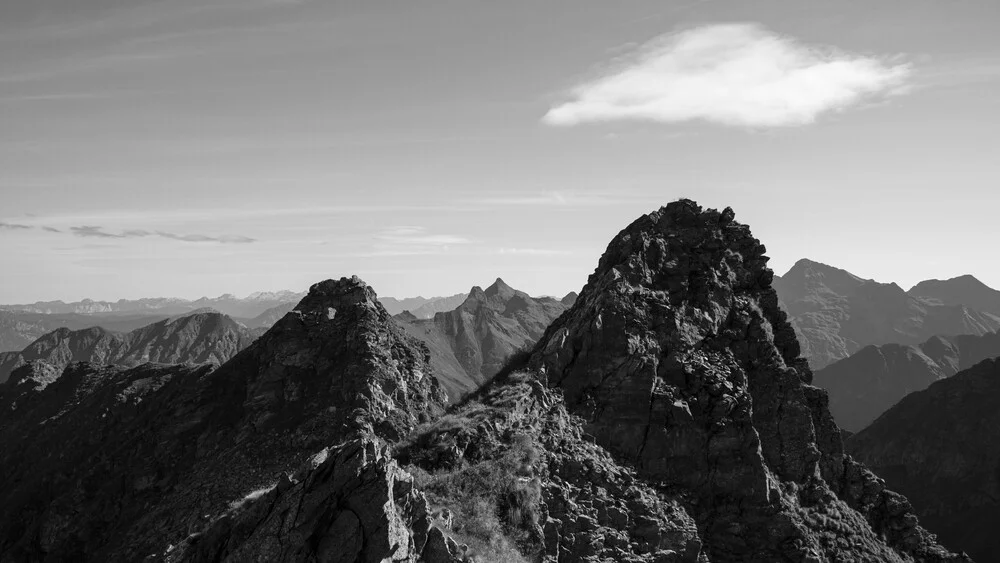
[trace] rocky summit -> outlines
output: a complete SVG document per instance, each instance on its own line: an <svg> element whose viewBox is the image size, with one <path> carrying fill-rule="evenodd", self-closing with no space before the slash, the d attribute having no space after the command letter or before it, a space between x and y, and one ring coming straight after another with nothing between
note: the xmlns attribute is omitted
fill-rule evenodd
<svg viewBox="0 0 1000 563"><path fill-rule="evenodd" d="M872 425L850 438L847 443L848 451L870 467L891 486L907 495L923 522L936 532L946 546L968 552L979 563L1000 563L1000 472L1000 384L1000 359L987 360L907 396L877 419Z"/></svg>
<svg viewBox="0 0 1000 563"><path fill-rule="evenodd" d="M936 544L934 536L920 527L905 498L886 489L882 481L845 453L840 433L828 410L826 392L810 385L812 375L774 291L764 246L735 218L732 210L706 210L684 199L636 220L612 241L573 307L551 325L537 346L529 364L552 386L562 390L569 410L583 418L583 429L622 463L636 468L640 477L676 498L696 524L706 557L712 561L942 561L962 559Z"/></svg>
<svg viewBox="0 0 1000 563"><path fill-rule="evenodd" d="M261 338L219 368L147 365L129 369L73 363L58 377L33 363L14 371L10 384L0 386L0 527L0 561L136 561L161 559L171 547L227 512L231 506L274 485L316 460L316 455L354 436L395 440L441 412L446 398L428 369L426 348L404 335L378 303L373 290L356 278L316 283L294 312L287 314Z"/></svg>

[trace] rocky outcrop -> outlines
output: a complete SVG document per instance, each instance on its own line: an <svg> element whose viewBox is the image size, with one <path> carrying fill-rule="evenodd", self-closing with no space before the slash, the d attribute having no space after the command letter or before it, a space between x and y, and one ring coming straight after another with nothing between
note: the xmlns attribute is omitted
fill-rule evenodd
<svg viewBox="0 0 1000 563"><path fill-rule="evenodd" d="M953 549L966 551L979 563L1000 562L1000 539L995 531L1000 527L1000 408L1000 360L992 358L907 396L877 419L872 425L848 439L847 448L849 452L874 470L891 487L907 496L922 522L937 533L943 544Z"/></svg>
<svg viewBox="0 0 1000 563"><path fill-rule="evenodd" d="M568 412L558 391L545 388L532 374L506 374L432 425L422 427L399 446L397 455L417 476L434 512L453 514L451 532L469 545L463 551L476 561L588 561L701 563L707 561L696 523L686 510L683 495L652 486L628 467L619 464L584 432L582 421ZM497 551L500 538L489 534L499 528L515 539L518 551ZM532 556L520 560L519 553Z"/></svg>
<svg viewBox="0 0 1000 563"><path fill-rule="evenodd" d="M996 331L1000 326L1000 317L962 304L929 300L913 293L909 294L897 285L862 279L846 271L808 260L800 260L785 275L775 279L774 287L799 337L804 355L816 370L855 353L865 346L890 343L917 344L937 335L984 334Z"/></svg>
<svg viewBox="0 0 1000 563"><path fill-rule="evenodd" d="M177 546L168 546L163 556L167 562L215 563L220 561L269 563L310 561L349 562L407 562L448 563L461 561L458 545L437 528L425 497L414 489L413 477L400 469L392 459L388 447L377 438L363 437L320 452L303 469L291 476L281 475L273 486L255 492L237 503L205 532L193 535Z"/></svg>
<svg viewBox="0 0 1000 563"><path fill-rule="evenodd" d="M401 331L377 302L374 292L357 278L316 283L297 308L258 340L219 368L146 364L132 369L72 363L55 381L8 401L9 394L27 387L21 384L0 386L0 483L0 553L1 561L137 561L162 559L165 548L210 525L250 492L266 489L304 465L317 452L356 437L395 440L440 413L446 400L429 367L426 349ZM31 379L16 372L16 381Z"/></svg>
<svg viewBox="0 0 1000 563"><path fill-rule="evenodd" d="M125 334L116 333L97 327L73 331L63 327L41 337L18 354L0 357L0 383L4 382L15 367L34 361L42 361L60 368L74 362L88 362L96 364L111 364L129 367L148 362L165 363L223 363L254 341L258 334L220 313L198 313L160 321Z"/></svg>
<svg viewBox="0 0 1000 563"><path fill-rule="evenodd" d="M764 248L730 211L705 210L684 199L638 219L613 239L574 306L550 326L534 351L529 365L564 392L568 409L584 419L584 429L621 462L636 467L639 474L662 490L678 491L685 497L710 561L907 561L942 561L962 559L936 544L933 536L920 527L905 498L887 490L879 479L844 453L840 432L829 413L825 391L809 385L813 378L772 286Z"/></svg>
<svg viewBox="0 0 1000 563"><path fill-rule="evenodd" d="M425 342L432 352L432 363L439 378L453 401L474 390L496 374L511 355L522 348L530 347L542 334L547 326L567 308L561 301L547 297L534 298L512 288L498 278L494 283L485 289L475 286L459 307L452 311L435 314L433 320L410 319L397 315L397 319L410 335Z"/></svg>
<svg viewBox="0 0 1000 563"><path fill-rule="evenodd" d="M829 391L831 412L840 427L855 433L862 430L907 394L924 389L936 381L949 377L986 359L1000 356L1000 333L990 333L983 335L936 336L919 345L888 344L868 347L815 373L814 384Z"/></svg>

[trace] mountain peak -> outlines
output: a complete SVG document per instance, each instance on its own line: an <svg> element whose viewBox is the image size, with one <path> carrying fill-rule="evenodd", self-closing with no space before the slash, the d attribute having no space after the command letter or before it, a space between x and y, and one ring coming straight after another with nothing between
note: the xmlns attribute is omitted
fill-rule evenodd
<svg viewBox="0 0 1000 563"><path fill-rule="evenodd" d="M312 285L307 294L299 303L295 309L305 314L316 313L331 314L330 309L335 310L340 307L360 305L375 310L384 309L378 301L376 292L356 275L349 278L345 277L338 280L329 279Z"/></svg>
<svg viewBox="0 0 1000 563"><path fill-rule="evenodd" d="M820 546L824 532L801 520L775 535L776 524L801 518L786 508L800 501L787 493L814 487L811 508L869 528L866 534L905 525L914 541L887 538L884 544L867 546L848 557L863 560L893 560L897 551L918 559L941 550L904 510L887 522L878 507L891 501L892 493L867 490L865 483L876 480L866 469L845 458L840 433L826 405L826 393L808 384L813 378L771 284L773 277L764 248L746 226L735 221L732 210L704 209L691 200L679 200L636 220L612 240L574 306L551 324L527 361L549 385L561 388L568 408L586 421L585 430L618 459L634 465L641 475L672 489L689 491L705 515L698 523L710 560L737 560L730 546L760 555L761 560L803 560L792 544ZM830 551L813 559L839 558ZM870 491L875 502L859 502Z"/></svg>
<svg viewBox="0 0 1000 563"><path fill-rule="evenodd" d="M487 297L491 297L498 296L502 298L507 299L511 297L516 293L515 290L505 283L499 276L484 292Z"/></svg>

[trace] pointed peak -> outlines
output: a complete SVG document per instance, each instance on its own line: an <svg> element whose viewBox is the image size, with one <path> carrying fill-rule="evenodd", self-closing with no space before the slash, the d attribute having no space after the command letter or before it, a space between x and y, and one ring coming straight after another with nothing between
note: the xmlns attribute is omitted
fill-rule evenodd
<svg viewBox="0 0 1000 563"><path fill-rule="evenodd" d="M579 296L577 292L570 292L560 300L563 304L567 306L571 306L575 303Z"/></svg>
<svg viewBox="0 0 1000 563"><path fill-rule="evenodd" d="M499 296L506 299L513 296L516 292L515 290L505 283L502 279L498 277L491 286L488 287L485 291L486 296L489 297Z"/></svg>

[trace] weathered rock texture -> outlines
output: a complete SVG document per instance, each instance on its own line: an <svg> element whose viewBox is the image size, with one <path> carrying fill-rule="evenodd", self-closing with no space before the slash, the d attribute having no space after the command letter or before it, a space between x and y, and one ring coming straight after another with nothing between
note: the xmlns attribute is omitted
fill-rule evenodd
<svg viewBox="0 0 1000 563"><path fill-rule="evenodd" d="M909 393L924 389L936 381L949 377L986 359L1000 356L1000 334L991 333L983 335L936 336L919 345L888 344L868 347L815 373L814 384L827 390L830 398L830 408L839 426L852 432L860 431Z"/></svg>
<svg viewBox="0 0 1000 563"><path fill-rule="evenodd" d="M74 331L63 327L41 337L19 353L0 356L0 383L4 382L14 369L29 362L40 360L60 368L74 362L88 362L98 364L110 364L132 367L148 362L165 363L223 363L248 346L260 334L236 322L228 316L218 313L197 313L160 321L124 334L112 332L100 327L95 327Z"/></svg>
<svg viewBox="0 0 1000 563"><path fill-rule="evenodd" d="M993 314L979 310L967 304L928 299L919 293L908 293L894 283L887 284L863 279L843 270L808 260L800 260L785 275L775 279L774 286L799 337L804 355L814 369L820 369L835 361L845 358L866 346L890 343L917 344L937 335L968 334L980 335L996 331L1000 326L1000 318Z"/></svg>
<svg viewBox="0 0 1000 563"><path fill-rule="evenodd" d="M944 544L953 549L966 551L979 563L1000 562L1000 459L1000 361L993 358L931 385L927 389L910 394L876 420L872 425L847 440L847 450L870 467L891 486L909 497L922 522L936 532Z"/></svg>
<svg viewBox="0 0 1000 563"><path fill-rule="evenodd" d="M566 310L567 306L559 300L544 297L533 298L498 279L484 290L476 285L458 308L448 312L438 312L431 320L413 319L400 315L395 316L410 335L425 341L432 353L432 363L439 378L453 401L476 389L499 371L505 361L516 351L533 345L552 321Z"/></svg>
<svg viewBox="0 0 1000 563"><path fill-rule="evenodd" d="M544 373L549 385L563 389L569 410L583 417L585 430L620 461L636 467L640 475L662 490L680 491L689 498L689 512L696 522L707 556L713 561L940 561L960 559L943 548L918 523L905 498L887 490L879 479L844 453L840 433L828 410L826 392L810 385L812 375L773 289L764 248L745 225L735 222L732 210L706 210L684 199L636 220L613 240L574 306L550 326L536 348L530 364Z"/></svg>
<svg viewBox="0 0 1000 563"><path fill-rule="evenodd" d="M205 527L252 491L269 487L300 468L315 453L355 437L398 439L442 410L445 398L429 369L426 349L403 334L376 300L374 292L357 278L317 283L299 305L256 342L219 368L145 365L130 369L73 363L55 380L39 366L27 366L14 373L15 384L0 386L0 516L0 561L138 561L162 558L166 547ZM382 541L385 528L367 528L364 543ZM331 523L321 519L312 524L325 530ZM341 494L335 481L329 494Z"/></svg>

